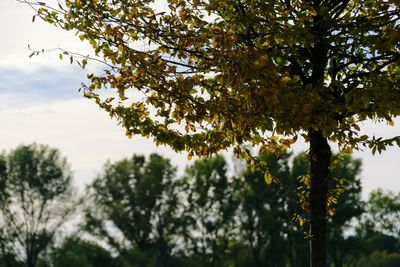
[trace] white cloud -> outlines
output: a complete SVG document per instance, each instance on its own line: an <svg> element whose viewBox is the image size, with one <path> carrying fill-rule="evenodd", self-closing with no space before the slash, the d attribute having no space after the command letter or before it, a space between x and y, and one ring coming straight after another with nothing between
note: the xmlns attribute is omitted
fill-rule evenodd
<svg viewBox="0 0 400 267"><path fill-rule="evenodd" d="M58 53L48 53L30 58L28 57L30 53L27 46L30 45L32 49L39 50L43 49L47 50L61 47L70 51L78 51L86 54L90 52L90 48L88 44L82 42L75 36L75 32L67 32L46 23L38 19L32 24L32 19L34 12L28 5L20 3L15 0L0 0L0 31L2 35L2 39L0 43L0 67L16 67L27 70L38 69L48 66L55 68L64 68L68 65L67 61L61 62L58 58Z"/></svg>
<svg viewBox="0 0 400 267"><path fill-rule="evenodd" d="M186 156L175 153L169 149L161 146L157 148L150 140L138 137L128 139L124 134L124 130L104 112L99 110L95 104L85 99L76 99L51 103L33 107L4 110L0 112L1 129L0 134L0 148L11 149L22 143L27 144L35 142L46 144L61 150L62 154L67 156L75 173L76 183L80 188L88 182L100 171L103 164L109 159L113 161L132 156L133 153L146 154L157 152L172 159L173 163L182 167L186 162Z"/></svg>

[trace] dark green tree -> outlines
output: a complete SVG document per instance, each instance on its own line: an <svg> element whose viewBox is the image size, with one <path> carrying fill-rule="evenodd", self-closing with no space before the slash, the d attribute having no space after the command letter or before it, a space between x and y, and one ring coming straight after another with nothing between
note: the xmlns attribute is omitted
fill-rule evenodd
<svg viewBox="0 0 400 267"><path fill-rule="evenodd" d="M360 242L360 250L362 251L363 259L359 262L359 266L397 266L399 262L400 245L399 238L400 229L398 221L400 217L400 194L397 192L379 189L371 192L367 203L366 204L366 210L357 226L357 237Z"/></svg>
<svg viewBox="0 0 400 267"><path fill-rule="evenodd" d="M228 166L226 160L221 156L196 161L186 169L182 183L185 194L184 201L184 230L185 250L192 258L196 259L201 266L209 266L214 267L223 266L230 254L229 249L230 242L237 236L237 222L236 213L239 203L237 191L239 186L238 179L228 173Z"/></svg>
<svg viewBox="0 0 400 267"><path fill-rule="evenodd" d="M270 185L265 184L263 173L247 171L243 174L244 182L240 188L242 189L240 216L240 231L242 239L251 252L251 259L247 264L253 266L285 266L300 267L309 265L308 250L306 239L308 214L303 211L309 207L300 208L299 203L309 203L301 200L303 193L307 198L307 191L301 193L304 182L307 178L310 169L306 153L301 153L292 159L291 153L283 152L278 156L273 153L261 154L260 159L265 160L269 166L271 174L277 178L277 182ZM357 260L360 252L351 247L359 241L355 238L346 236L346 231L352 227L350 222L360 217L364 210L364 206L361 200L361 186L360 181L361 161L353 159L349 156L342 155L331 169L332 179L329 189L330 200L336 202L330 204L333 214L328 221L328 258L331 265L336 267L343 266L349 266ZM337 189L338 180L343 184ZM335 159L339 156L335 155Z"/></svg>
<svg viewBox="0 0 400 267"><path fill-rule="evenodd" d="M129 159L124 159L114 163L107 163L102 172L89 187L89 192L94 204L87 210L86 215L87 224L86 229L92 234L107 242L112 248L118 252L125 266L173 266L172 251L177 243L173 242L176 235L178 212L178 194L176 184L176 168L172 166L168 160L156 154L151 154L147 160L144 156L136 155Z"/></svg>
<svg viewBox="0 0 400 267"><path fill-rule="evenodd" d="M250 266L285 266L288 259L288 245L285 239L287 234L286 229L289 225L298 205L296 203L296 179L290 179L289 153L283 152L280 156L270 153L260 156L260 159L267 162L270 173L279 180L279 184L275 184L267 185L261 172L244 171L240 195L241 199L240 212L238 216L240 224L240 228L239 232L245 245L250 249L250 258L247 264Z"/></svg>
<svg viewBox="0 0 400 267"><path fill-rule="evenodd" d="M54 248L50 254L48 266L57 267L119 267L118 260L112 257L110 252L93 242L83 240L73 236L65 239L60 247Z"/></svg>
<svg viewBox="0 0 400 267"><path fill-rule="evenodd" d="M72 214L74 209L73 192L71 181L72 177L71 172L65 158L61 157L60 152L44 145L33 144L20 146L8 153L4 153L0 158L0 179L1 191L0 212L3 241L2 247L11 249L10 253L17 256L17 260L23 261L27 267L35 267L41 253L46 250L52 242L56 233Z"/></svg>
<svg viewBox="0 0 400 267"><path fill-rule="evenodd" d="M399 236L400 232L400 192L388 191L384 192L381 188L370 193L367 208L367 213L365 224L371 225L374 230L380 232L395 236Z"/></svg>
<svg viewBox="0 0 400 267"><path fill-rule="evenodd" d="M308 195L300 194L298 188L305 184L309 173L309 164L305 153L292 157L291 153L283 152L278 156L271 152L259 157L269 165L270 173L277 178L271 185L266 184L264 173L259 171L253 172L247 169L235 173L229 169L226 161L222 156L196 161L186 169L183 178L177 179L175 171L166 160L154 154L147 160L143 157L136 156L111 164L106 164L104 171L91 185L90 190L95 206L90 208L87 213L87 228L89 232L107 242L119 254L118 263L122 266L157 266L169 264L176 266L234 266L238 267L255 266L284 266L301 267L309 265L307 238L307 213L298 205L303 202L299 199ZM336 267L350 266L358 260L361 252L352 246L361 244L359 239L345 234L352 220L359 217L363 210L363 203L360 199L361 187L359 177L361 162L342 155L332 168L333 177L329 189L330 200L335 202L340 191L339 203L330 203L333 213L328 222L329 227L328 238L329 251L328 256L330 264ZM158 244L164 244L168 249L168 261L164 261L162 247ZM343 187L336 187L341 182Z"/></svg>
<svg viewBox="0 0 400 267"><path fill-rule="evenodd" d="M357 267L396 267L400 266L400 253L389 253L384 251L378 252L380 251L376 251L369 256L365 258L360 261Z"/></svg>
<svg viewBox="0 0 400 267"><path fill-rule="evenodd" d="M354 223L361 219L362 214L365 212L365 204L361 197L361 193L362 189L360 177L361 171L361 160L357 159L352 159L349 155L335 155L336 160L339 160L331 170L333 179L338 180L333 183L333 196L336 190L340 191L337 199L331 198L336 202L332 204L334 208L334 214L328 220L328 254L330 263L335 267L353 266L359 257L361 252L359 241L355 235L347 236L345 231L354 230ZM340 188L334 188L338 183L339 182Z"/></svg>

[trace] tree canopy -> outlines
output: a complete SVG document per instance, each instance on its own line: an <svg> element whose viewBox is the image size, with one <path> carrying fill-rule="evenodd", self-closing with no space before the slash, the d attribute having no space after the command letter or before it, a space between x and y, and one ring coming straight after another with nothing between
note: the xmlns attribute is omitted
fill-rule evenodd
<svg viewBox="0 0 400 267"><path fill-rule="evenodd" d="M153 137L157 143L167 143L177 150L186 150L198 155L207 155L232 146L242 150L238 145L247 142L263 146L290 145L297 136L311 130L320 131L332 141L338 141L340 145L354 147L367 140L367 136L357 136L359 129L358 122L367 119L383 119L392 124L392 116L399 113L399 49L400 33L398 28L399 12L398 1L322 1L280 1L215 0L209 1L149 1L67 0L64 5L47 7L45 2L39 2L38 15L63 29L78 31L81 40L87 40L93 47L95 55L110 66L102 75L89 74L91 82L85 89L86 95L95 99L98 104L120 120L129 135L136 134ZM102 99L98 91L106 87L116 92L115 96ZM276 134L286 136L285 140L277 138ZM131 95L130 90L141 93Z"/></svg>
<svg viewBox="0 0 400 267"><path fill-rule="evenodd" d="M8 153L3 153L0 157L0 171L1 197L0 206L2 245L2 253L8 247L7 252L16 255L16 259L25 263L27 267L36 267L39 255L51 245L58 230L66 221L73 211L74 203L72 196L73 190L71 182L72 178L71 172L65 158L61 156L59 151L43 145L32 144L19 147Z"/></svg>
<svg viewBox="0 0 400 267"><path fill-rule="evenodd" d="M176 178L176 168L172 166L168 160L156 154L152 154L147 160L144 156L134 155L132 158L106 164L102 173L94 180L89 189L90 194L93 204L86 211L86 230L93 235L105 241L121 255L129 255L136 250L136 262L137 266L171 266L171 252L177 245L172 240L179 225L178 220L178 195L176 182L172 181ZM155 265L151 265L148 258L153 259ZM122 262L120 266L126 266Z"/></svg>

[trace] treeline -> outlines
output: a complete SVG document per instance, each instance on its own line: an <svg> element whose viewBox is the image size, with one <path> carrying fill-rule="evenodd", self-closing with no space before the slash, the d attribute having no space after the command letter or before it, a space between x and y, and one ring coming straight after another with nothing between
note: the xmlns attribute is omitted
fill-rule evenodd
<svg viewBox="0 0 400 267"><path fill-rule="evenodd" d="M308 163L306 154L293 155L285 152L278 156L272 153L261 156L278 182L267 186L262 173L249 171L242 162L237 161L234 168L229 168L227 161L221 156L195 161L185 169L184 175L178 177L177 168L167 159L155 153L147 157L137 155L115 162L107 162L102 171L87 188L82 197L72 188L72 175L66 160L61 156L59 151L46 146L33 144L19 147L0 156L0 266L7 267L25 266L30 267L190 267L265 267L300 267L309 266L307 210L307 183ZM352 266L375 267L400 266L400 244L398 240L400 228L400 194L378 190L371 193L367 202L362 201L360 176L361 162L348 156L337 156L332 169L328 231L328 250L329 266L336 267ZM80 223L73 231L66 226L78 214ZM73 233L66 236L62 232Z"/></svg>

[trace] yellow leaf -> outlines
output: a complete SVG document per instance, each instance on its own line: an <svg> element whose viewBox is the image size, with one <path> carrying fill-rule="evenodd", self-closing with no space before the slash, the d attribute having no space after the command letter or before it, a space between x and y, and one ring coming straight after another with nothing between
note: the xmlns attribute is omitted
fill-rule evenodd
<svg viewBox="0 0 400 267"><path fill-rule="evenodd" d="M334 210L332 209L328 209L328 213L331 217L332 216L334 215Z"/></svg>
<svg viewBox="0 0 400 267"><path fill-rule="evenodd" d="M221 33L222 32L221 28L217 26L213 26L211 29L214 34L216 35Z"/></svg>
<svg viewBox="0 0 400 267"><path fill-rule="evenodd" d="M270 42L268 40L262 43L263 48L264 47L269 47L270 46Z"/></svg>
<svg viewBox="0 0 400 267"><path fill-rule="evenodd" d="M313 8L311 8L310 11L310 15L315 16L319 15L318 14L317 11Z"/></svg>
<svg viewBox="0 0 400 267"><path fill-rule="evenodd" d="M285 76L285 78L284 76L281 80L282 84L287 85L290 80L291 80L290 77Z"/></svg>
<svg viewBox="0 0 400 267"><path fill-rule="evenodd" d="M123 76L118 76L117 78L116 76L116 81L120 83L121 82L123 82L124 78Z"/></svg>
<svg viewBox="0 0 400 267"><path fill-rule="evenodd" d="M267 184L271 184L272 180L273 180L273 176L268 172L266 171L264 174L264 179Z"/></svg>

